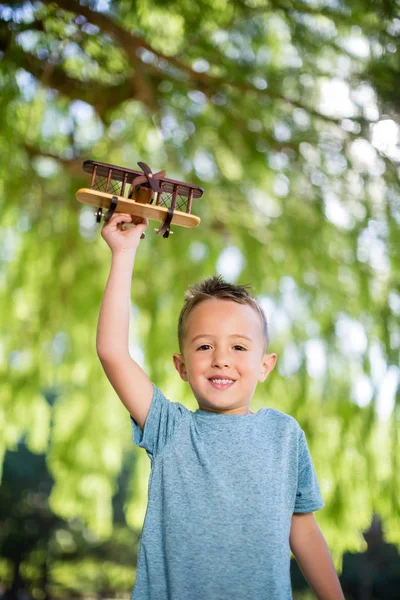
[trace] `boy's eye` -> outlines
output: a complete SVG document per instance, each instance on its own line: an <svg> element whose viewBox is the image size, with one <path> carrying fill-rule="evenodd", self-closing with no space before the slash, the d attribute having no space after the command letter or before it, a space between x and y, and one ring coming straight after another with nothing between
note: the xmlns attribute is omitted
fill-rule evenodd
<svg viewBox="0 0 400 600"><path fill-rule="evenodd" d="M196 349L199 350L207 350L211 348L211 346L206 344L204 344L200 346Z"/></svg>
<svg viewBox="0 0 400 600"><path fill-rule="evenodd" d="M244 347L240 345L235 345L234 348L236 350L245 351L248 350Z"/></svg>

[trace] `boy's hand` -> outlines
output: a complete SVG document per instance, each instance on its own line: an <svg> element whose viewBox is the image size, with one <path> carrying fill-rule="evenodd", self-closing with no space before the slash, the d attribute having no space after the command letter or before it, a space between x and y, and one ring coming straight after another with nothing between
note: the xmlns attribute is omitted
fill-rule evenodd
<svg viewBox="0 0 400 600"><path fill-rule="evenodd" d="M142 223L136 225L132 224L132 219L131 215L123 213L115 213L111 218L109 222L104 225L101 234L103 238L110 248L113 254L121 252L130 252L135 253L139 245L141 237L148 225L148 219L144 218ZM125 224L130 225L127 228Z"/></svg>

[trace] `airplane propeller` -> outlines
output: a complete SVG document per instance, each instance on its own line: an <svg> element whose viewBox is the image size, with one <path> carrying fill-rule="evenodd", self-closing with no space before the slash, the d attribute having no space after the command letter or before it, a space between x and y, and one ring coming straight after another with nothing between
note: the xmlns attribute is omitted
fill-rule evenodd
<svg viewBox="0 0 400 600"><path fill-rule="evenodd" d="M165 176L165 170L157 172L153 174L151 168L147 164L142 162L138 162L139 167L143 170L143 175L138 175L133 181L131 185L135 187L139 185L146 184L155 192L162 193L162 188L158 180L161 179Z"/></svg>

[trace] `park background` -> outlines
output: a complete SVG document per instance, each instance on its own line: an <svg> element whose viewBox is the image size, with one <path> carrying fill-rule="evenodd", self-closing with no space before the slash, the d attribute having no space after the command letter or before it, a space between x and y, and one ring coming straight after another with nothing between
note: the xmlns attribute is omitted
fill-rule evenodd
<svg viewBox="0 0 400 600"><path fill-rule="evenodd" d="M169 398L196 409L190 393L174 371L171 356L177 349L176 323L187 285L217 272L234 282L251 284L269 319L272 351L278 353L278 366L253 399L252 411L268 405L295 416L306 433L326 506L316 516L340 573L343 553L365 552L366 544L360 532L367 530L374 512L381 516L387 542L400 546L399 420L400 416L400 241L399 126L400 105L399 2L360 0L168 0L1 2L0 7L0 235L0 454L4 472L0 494L0 590L11 598L128 597L134 580L139 535L145 512L149 463L146 453L133 447L129 419L103 374L95 349L96 321L111 259L91 208L76 202L75 191L90 184L81 164L89 158L134 168L140 159L171 177L203 186L205 195L193 203L193 213L201 216L201 225L193 230L173 227L174 235L165 240L149 231L138 252L132 289L131 351Z"/></svg>

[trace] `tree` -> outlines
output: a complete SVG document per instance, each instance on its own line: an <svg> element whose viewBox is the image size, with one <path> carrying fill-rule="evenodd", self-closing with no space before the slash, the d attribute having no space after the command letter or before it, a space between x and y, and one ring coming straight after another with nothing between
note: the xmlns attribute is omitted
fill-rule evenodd
<svg viewBox="0 0 400 600"><path fill-rule="evenodd" d="M23 592L25 596L47 600L53 597L87 597L88 593L97 597L120 596L121 590L129 590L133 581L133 568L137 560L136 550L138 541L132 531L127 528L124 516L120 509L126 494L126 467L122 472L118 482L118 492L113 499L114 513L112 538L105 541L98 540L84 525L80 519L63 520L52 512L48 500L54 482L47 469L45 456L30 453L22 441L15 452L7 452L4 461L4 472L0 495L0 575L5 600L18 600Z"/></svg>
<svg viewBox="0 0 400 600"><path fill-rule="evenodd" d="M392 541L400 542L400 529L394 517L399 510L399 384L400 310L398 137L398 3L363 0L334 4L258 0L206 2L125 2L46 2L1 4L2 122L2 264L1 328L4 333L1 394L3 415L2 448L13 447L25 432L32 451L46 452L55 483L51 499L52 508L64 518L79 515L102 536L110 534L112 497L129 435L128 420L103 378L94 350L96 320L110 255L99 240L92 212L74 201L74 192L88 183L81 170L82 159L93 158L131 167L140 159L172 176L203 185L206 195L192 207L203 221L196 231L177 230L168 241L149 235L141 247L134 278L132 349L171 399L179 398L194 408L193 400L172 371L171 354L176 348L176 321L187 284L217 270L244 283L252 282L270 321L273 349L280 357L280 367L255 398L259 406L268 404L296 416L307 435L327 506L319 520L338 561L342 550L359 546L358 532L368 524L373 509L382 515L390 530ZM138 455L127 512L129 522L140 528L145 504L147 456ZM58 396L52 408L43 395L50 390Z"/></svg>

